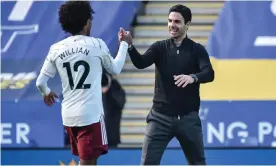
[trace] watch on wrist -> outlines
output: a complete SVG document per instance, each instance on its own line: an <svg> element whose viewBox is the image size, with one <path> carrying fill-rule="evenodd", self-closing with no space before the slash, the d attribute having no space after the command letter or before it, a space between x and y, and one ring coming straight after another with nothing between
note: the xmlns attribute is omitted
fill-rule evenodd
<svg viewBox="0 0 276 166"><path fill-rule="evenodd" d="M198 81L198 77L194 74L189 75L194 79L194 83L197 83Z"/></svg>

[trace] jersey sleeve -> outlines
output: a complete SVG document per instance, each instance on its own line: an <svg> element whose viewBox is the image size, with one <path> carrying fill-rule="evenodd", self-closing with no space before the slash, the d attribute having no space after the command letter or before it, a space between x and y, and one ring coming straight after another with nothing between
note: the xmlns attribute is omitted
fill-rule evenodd
<svg viewBox="0 0 276 166"><path fill-rule="evenodd" d="M105 68L107 72L113 75L116 75L120 73L124 65L127 53L128 45L125 41L121 42L119 50L117 55L115 59L111 56L110 52L106 44L103 40L100 39L101 47L102 52L103 50L103 54L101 57L102 64L104 68Z"/></svg>
<svg viewBox="0 0 276 166"><path fill-rule="evenodd" d="M54 77L57 71L56 65L54 63L54 56L56 51L51 47L47 56L42 67L41 72L42 73L50 77Z"/></svg>
<svg viewBox="0 0 276 166"><path fill-rule="evenodd" d="M42 95L48 95L51 91L51 90L47 85L47 83L50 77L42 73L40 73L36 81L36 85L39 90L40 91Z"/></svg>

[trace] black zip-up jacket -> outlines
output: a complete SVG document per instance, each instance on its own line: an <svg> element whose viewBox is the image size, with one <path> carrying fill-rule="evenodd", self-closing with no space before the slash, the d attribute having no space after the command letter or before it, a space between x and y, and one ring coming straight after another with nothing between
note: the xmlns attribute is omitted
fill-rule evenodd
<svg viewBox="0 0 276 166"><path fill-rule="evenodd" d="M134 46L131 46L128 50L129 55L135 67L139 69L147 68L153 64L155 64L155 88L154 92L153 105L152 109L161 113L172 116L182 116L192 111L199 111L200 105L200 98L199 93L200 83L206 83L214 81L214 71L210 62L209 56L205 48L201 44L197 43L186 37L178 48L172 39L158 41L151 45L149 49L142 55L138 52ZM185 88L175 86L174 75L179 75L181 74L189 75L194 74L198 77L197 83L189 84Z"/></svg>

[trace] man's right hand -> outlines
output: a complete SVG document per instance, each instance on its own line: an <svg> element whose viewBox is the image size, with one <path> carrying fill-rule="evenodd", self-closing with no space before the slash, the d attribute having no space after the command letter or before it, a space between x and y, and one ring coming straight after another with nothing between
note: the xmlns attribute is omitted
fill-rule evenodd
<svg viewBox="0 0 276 166"><path fill-rule="evenodd" d="M120 31L118 33L118 38L120 42L123 41L127 42L129 45L132 44L132 37L129 31L126 31L122 28L120 28Z"/></svg>

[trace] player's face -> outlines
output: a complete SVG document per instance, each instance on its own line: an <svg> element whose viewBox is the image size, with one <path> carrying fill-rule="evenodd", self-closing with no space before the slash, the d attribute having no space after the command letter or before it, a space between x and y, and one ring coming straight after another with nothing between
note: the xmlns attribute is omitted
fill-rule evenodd
<svg viewBox="0 0 276 166"><path fill-rule="evenodd" d="M172 38L178 38L184 35L186 35L186 32L189 26L189 21L185 26L185 21L181 14L177 12L172 12L169 14L168 23L169 32Z"/></svg>
<svg viewBox="0 0 276 166"><path fill-rule="evenodd" d="M85 32L88 37L90 35L91 27L92 23L90 18L87 22L87 23L84 29L85 29Z"/></svg>

